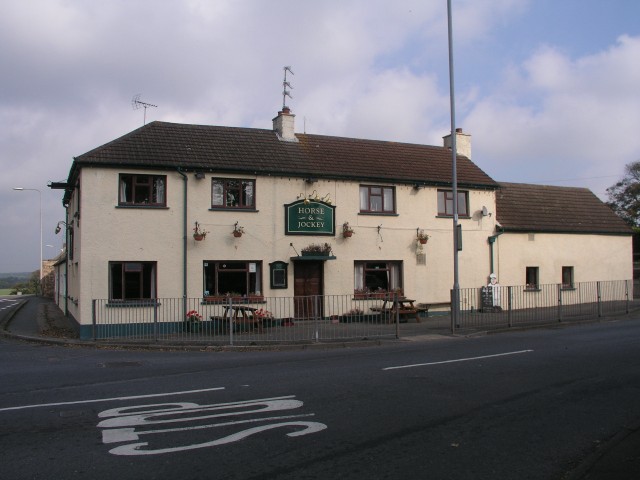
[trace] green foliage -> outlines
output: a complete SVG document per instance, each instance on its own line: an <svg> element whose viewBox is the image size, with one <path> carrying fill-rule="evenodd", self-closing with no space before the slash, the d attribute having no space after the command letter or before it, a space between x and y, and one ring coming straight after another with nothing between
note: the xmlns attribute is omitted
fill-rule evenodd
<svg viewBox="0 0 640 480"><path fill-rule="evenodd" d="M40 271L36 271L29 274L10 274L0 279L0 289L7 290L9 295L14 295L21 291L24 294L39 294L40 282Z"/></svg>
<svg viewBox="0 0 640 480"><path fill-rule="evenodd" d="M610 201L607 203L618 215L630 225L636 227L640 226L640 160L626 165L624 178L606 190Z"/></svg>
<svg viewBox="0 0 640 480"><path fill-rule="evenodd" d="M31 275L30 273L13 273L0 276L0 289L6 289L11 288L20 283L24 282L28 282Z"/></svg>

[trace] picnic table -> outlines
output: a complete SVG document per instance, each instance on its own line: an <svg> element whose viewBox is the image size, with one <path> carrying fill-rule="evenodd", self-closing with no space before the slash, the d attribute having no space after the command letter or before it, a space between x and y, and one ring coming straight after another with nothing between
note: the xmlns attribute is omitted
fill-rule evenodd
<svg viewBox="0 0 640 480"><path fill-rule="evenodd" d="M399 297L396 299L391 298L389 299L385 299L381 307L371 307L371 311L381 312L381 313L390 315L390 321L394 321L397 312L400 316L414 315L417 323L420 323L420 312L424 311L423 309L414 305L415 301L414 299L410 299L403 297Z"/></svg>
<svg viewBox="0 0 640 480"><path fill-rule="evenodd" d="M223 318L227 320L232 320L235 326L234 330L243 330L242 326L246 326L249 328L247 329L256 328L261 331L263 326L262 317L255 315L258 308L252 307L245 305L226 305L224 308Z"/></svg>

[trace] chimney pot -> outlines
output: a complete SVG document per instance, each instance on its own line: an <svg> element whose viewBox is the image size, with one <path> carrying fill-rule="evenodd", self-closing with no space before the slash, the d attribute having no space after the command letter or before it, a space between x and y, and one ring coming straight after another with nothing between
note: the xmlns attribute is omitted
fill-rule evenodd
<svg viewBox="0 0 640 480"><path fill-rule="evenodd" d="M456 153L459 155L463 155L470 159L471 159L471 135L464 133L462 128L455 128L456 146ZM448 149L452 149L452 135L443 136L443 146Z"/></svg>
<svg viewBox="0 0 640 480"><path fill-rule="evenodd" d="M279 111L277 116L273 120L273 129L276 133L279 139L283 141L293 142L297 142L298 140L295 135L294 126L294 121L295 115L290 113L289 107L283 105L282 111Z"/></svg>

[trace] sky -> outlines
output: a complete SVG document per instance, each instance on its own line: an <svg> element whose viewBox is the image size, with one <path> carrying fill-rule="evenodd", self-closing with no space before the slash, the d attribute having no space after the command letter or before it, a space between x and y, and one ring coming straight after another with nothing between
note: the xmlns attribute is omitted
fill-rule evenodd
<svg viewBox="0 0 640 480"><path fill-rule="evenodd" d="M144 125L145 109L132 109L133 96L158 107L147 107L145 120L271 129L271 120L282 107L283 66L291 66L291 97L285 101L296 116L296 132L437 145L451 130L446 0L162 0L0 0L0 195L3 217L0 232L0 273L37 271L40 257L40 204L42 213L43 258L54 258L61 250L64 235L53 234L58 221L63 220L62 191L48 189L48 182L66 180L73 158ZM497 181L586 187L606 201L606 189L624 176L624 165L640 159L640 2L635 0L452 0L453 46L456 126L472 136L472 161ZM14 187L39 190L14 191Z"/></svg>

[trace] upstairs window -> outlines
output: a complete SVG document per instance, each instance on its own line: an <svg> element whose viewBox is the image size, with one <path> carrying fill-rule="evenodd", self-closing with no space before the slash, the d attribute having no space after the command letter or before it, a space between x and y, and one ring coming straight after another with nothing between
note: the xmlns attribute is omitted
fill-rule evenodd
<svg viewBox="0 0 640 480"><path fill-rule="evenodd" d="M364 213L395 213L395 187L388 187L368 185L360 185L360 211Z"/></svg>
<svg viewBox="0 0 640 480"><path fill-rule="evenodd" d="M219 208L244 209L255 209L255 180L233 179L228 179L214 178L212 181L212 197L211 204L213 209Z"/></svg>
<svg viewBox="0 0 640 480"><path fill-rule="evenodd" d="M119 189L119 206L166 206L166 176L161 175L123 174L120 174Z"/></svg>
<svg viewBox="0 0 640 480"><path fill-rule="evenodd" d="M444 216L453 217L454 211L453 194L453 190L438 190L438 216ZM457 191L458 201L458 216L467 217L469 216L468 201L468 191Z"/></svg>

